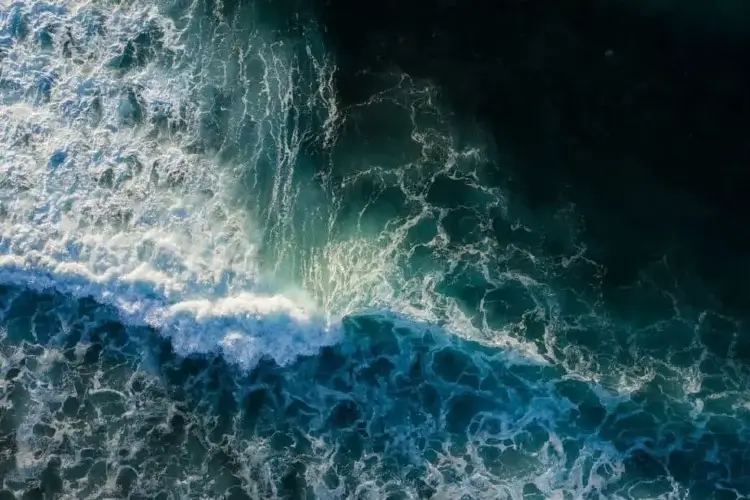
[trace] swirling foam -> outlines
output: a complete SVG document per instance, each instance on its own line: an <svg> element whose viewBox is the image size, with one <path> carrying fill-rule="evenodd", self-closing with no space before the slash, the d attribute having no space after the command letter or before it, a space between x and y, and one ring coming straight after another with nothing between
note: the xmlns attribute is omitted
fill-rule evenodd
<svg viewBox="0 0 750 500"><path fill-rule="evenodd" d="M127 323L152 326L170 337L181 354L219 352L233 362L250 367L265 355L282 364L336 341L336 328L299 296L292 299L275 292L260 278L255 232L246 214L229 200L237 173L221 165L222 134L236 133L232 111L219 101L228 91L230 72L255 77L256 88L241 88L242 117L256 124L248 137L262 144L289 110L286 93L294 85L293 62L280 45L260 29L248 33L247 48L254 61L263 63L253 69L232 67L225 60L230 33L213 32L188 17L174 21L148 2L124 2L105 12L89 2L39 1L15 4L0 17L3 44L2 105L0 109L0 142L9 146L0 153L0 282L41 290L49 288L78 297L87 296L116 308ZM193 58L200 46L200 58Z"/></svg>

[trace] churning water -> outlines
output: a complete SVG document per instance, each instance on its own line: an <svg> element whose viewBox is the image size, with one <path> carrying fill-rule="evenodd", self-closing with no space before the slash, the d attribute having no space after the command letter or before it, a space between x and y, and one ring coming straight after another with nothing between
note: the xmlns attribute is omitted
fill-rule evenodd
<svg viewBox="0 0 750 500"><path fill-rule="evenodd" d="M326 47L314 14L290 12L261 1L161 0L21 0L0 5L0 484L0 498L334 498L389 499L602 498L735 498L750 492L750 394L739 322L711 309L685 305L686 288L677 285L667 259L654 263L612 308L602 299L599 284L607 269L588 258L580 232L584 219L570 203L544 213L523 208L509 193L510 162L478 127L459 122L443 104L435 87L396 71L379 76L367 100L343 108L337 98L335 57Z"/></svg>

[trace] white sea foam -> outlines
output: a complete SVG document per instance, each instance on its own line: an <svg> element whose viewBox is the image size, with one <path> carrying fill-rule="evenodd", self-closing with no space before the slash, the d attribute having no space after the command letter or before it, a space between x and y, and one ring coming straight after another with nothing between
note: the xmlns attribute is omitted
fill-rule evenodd
<svg viewBox="0 0 750 500"><path fill-rule="evenodd" d="M336 328L303 302L275 293L260 277L254 229L245 214L228 200L235 173L212 158L222 140L212 128L210 96L235 83L225 79L256 77L255 94L244 88L242 113L257 124L256 141L275 130L271 123L285 120L284 84L295 85L290 76L278 74L293 63L258 28L247 34L247 50L264 64L253 70L230 66L228 33L215 33L186 17L181 28L147 1L122 2L105 11L94 1L28 1L0 9L0 37L3 41L0 117L0 199L0 282L38 289L52 289L79 297L87 296L117 309L124 321L154 327L171 338L177 353L220 352L233 362L249 367L264 355L284 364L336 340ZM130 43L135 49L129 66L122 61ZM232 133L232 114L222 132ZM193 59L199 45L201 58Z"/></svg>

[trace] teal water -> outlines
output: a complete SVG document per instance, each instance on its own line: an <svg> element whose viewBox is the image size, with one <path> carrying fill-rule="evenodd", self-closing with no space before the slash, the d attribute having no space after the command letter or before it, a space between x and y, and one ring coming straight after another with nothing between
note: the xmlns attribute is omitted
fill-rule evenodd
<svg viewBox="0 0 750 500"><path fill-rule="evenodd" d="M451 110L436 86L393 69L370 77L354 104L338 99L336 54L327 46L313 6L201 1L23 1L0 7L0 355L0 498L472 498L740 498L750 493L750 397L743 321L724 312L708 289L665 257L655 259L632 284L603 292L603 279L611 271L588 255L585 222L601 215L582 213L572 200L533 209L518 190L515 160L485 130Z"/></svg>

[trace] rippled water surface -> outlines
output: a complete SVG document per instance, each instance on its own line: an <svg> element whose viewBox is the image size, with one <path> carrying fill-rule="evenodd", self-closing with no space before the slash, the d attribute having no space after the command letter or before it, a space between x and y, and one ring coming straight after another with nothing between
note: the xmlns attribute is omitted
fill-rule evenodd
<svg viewBox="0 0 750 500"><path fill-rule="evenodd" d="M513 162L481 127L456 118L434 84L394 70L373 76L361 102L343 104L337 95L336 59L312 10L296 13L265 2L215 2L207 0L23 0L0 5L0 379L0 499L23 498L355 498L359 499L740 498L750 494L750 352L742 320L722 312L708 291L676 271L668 257L657 259L631 284L604 298L601 283L608 270L589 257L583 232L587 215L570 202L532 211L513 191Z"/></svg>

